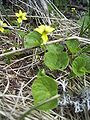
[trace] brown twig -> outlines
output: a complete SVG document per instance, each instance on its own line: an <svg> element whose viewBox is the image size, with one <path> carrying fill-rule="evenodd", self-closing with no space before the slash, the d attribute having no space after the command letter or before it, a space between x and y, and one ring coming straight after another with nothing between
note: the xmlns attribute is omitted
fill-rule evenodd
<svg viewBox="0 0 90 120"><path fill-rule="evenodd" d="M76 39L82 42L84 42L90 44L90 39L80 37L76 36L71 36L73 37L61 38L57 40L47 42L46 46L47 45L55 43L59 43L59 42L71 39ZM28 50L29 49L23 48L21 49L20 49L9 52L1 54L0 53L0 58L1 58L8 55L13 54L14 54ZM30 47L30 49L31 49L31 48Z"/></svg>

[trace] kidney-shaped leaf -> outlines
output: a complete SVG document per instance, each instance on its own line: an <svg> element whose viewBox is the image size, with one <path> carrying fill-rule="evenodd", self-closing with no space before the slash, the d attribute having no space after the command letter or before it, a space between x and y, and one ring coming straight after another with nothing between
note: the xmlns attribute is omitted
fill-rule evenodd
<svg viewBox="0 0 90 120"><path fill-rule="evenodd" d="M40 75L42 74L38 74L38 75L37 79L33 82L32 89L32 93L34 100L34 104L37 105L41 102L42 102L58 94L57 85L56 81L52 78L44 74ZM56 107L57 106L57 102L58 102L56 98L55 100L53 100L39 107L38 109L42 110L47 111Z"/></svg>
<svg viewBox="0 0 90 120"><path fill-rule="evenodd" d="M78 52L80 49L79 45L80 45L79 41L75 39L69 39L71 40L67 40L66 43L67 46L71 53L73 53L73 54Z"/></svg>
<svg viewBox="0 0 90 120"><path fill-rule="evenodd" d="M74 73L78 76L81 76L85 74L86 73L90 73L90 56L88 56L84 54L80 55L79 57L75 58L72 64L72 69Z"/></svg>
<svg viewBox="0 0 90 120"><path fill-rule="evenodd" d="M34 31L29 33L25 36L24 40L25 38L24 43L25 48L30 48L40 46L40 45L42 42L41 34L37 33L39 32Z"/></svg>
<svg viewBox="0 0 90 120"><path fill-rule="evenodd" d="M48 47L48 51L49 52L45 53L44 58L44 62L47 67L52 70L62 70L66 68L69 62L68 54L65 52L63 52L63 46L59 45L60 44L56 45L54 44L49 46Z"/></svg>
<svg viewBox="0 0 90 120"><path fill-rule="evenodd" d="M85 61L82 57L79 57L75 58L75 59L72 64L72 69L74 73L78 76L81 76L85 74L85 69L84 71L85 67Z"/></svg>
<svg viewBox="0 0 90 120"><path fill-rule="evenodd" d="M52 52L58 52L56 51L60 52L64 50L64 47L62 45L58 44L50 44L52 45L47 45L47 50L50 52L54 51Z"/></svg>
<svg viewBox="0 0 90 120"><path fill-rule="evenodd" d="M83 54L82 56L85 61L85 68L87 73L90 73L90 56Z"/></svg>
<svg viewBox="0 0 90 120"><path fill-rule="evenodd" d="M66 52L62 52L58 54L58 59L57 63L58 69L64 70L62 69L64 69L68 66L69 62L69 58L67 53Z"/></svg>

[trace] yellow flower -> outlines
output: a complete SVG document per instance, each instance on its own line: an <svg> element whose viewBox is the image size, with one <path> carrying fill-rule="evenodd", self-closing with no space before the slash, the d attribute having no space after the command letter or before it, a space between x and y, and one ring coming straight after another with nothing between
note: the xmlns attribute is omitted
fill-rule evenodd
<svg viewBox="0 0 90 120"><path fill-rule="evenodd" d="M74 13L76 13L76 9L75 8L71 8L71 11Z"/></svg>
<svg viewBox="0 0 90 120"><path fill-rule="evenodd" d="M51 27L46 25L40 25L39 27L34 30L38 32L43 36L41 37L43 40L43 44L46 44L47 40L48 42L48 38L47 34L52 32L52 31L55 29Z"/></svg>
<svg viewBox="0 0 90 120"><path fill-rule="evenodd" d="M24 20L27 20L26 16L26 12L21 12L23 11L19 10L19 13L15 13L18 18L17 20L19 24L20 23Z"/></svg>
<svg viewBox="0 0 90 120"><path fill-rule="evenodd" d="M4 24L2 20L0 20L0 30L3 34L4 30L4 27L8 26L7 25L5 22Z"/></svg>

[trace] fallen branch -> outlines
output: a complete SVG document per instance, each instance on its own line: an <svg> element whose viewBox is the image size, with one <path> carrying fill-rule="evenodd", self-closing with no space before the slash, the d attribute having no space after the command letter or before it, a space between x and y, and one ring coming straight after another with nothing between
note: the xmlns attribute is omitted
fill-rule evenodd
<svg viewBox="0 0 90 120"><path fill-rule="evenodd" d="M90 44L90 39L80 37L76 36L71 36L73 37L61 38L57 40L47 42L46 45L47 45L55 43L59 43L59 42L71 39L76 39L82 42L84 42L88 44ZM27 48L23 48L21 49L20 49L12 51L6 53L0 54L0 58L1 58L8 55L13 54L14 54L25 51L30 49L32 48L26 49Z"/></svg>
<svg viewBox="0 0 90 120"><path fill-rule="evenodd" d="M48 19L48 18L49 17L37 16L28 16L27 14L27 18L39 18L44 19ZM62 18L50 17L49 19L53 20L58 20L62 21L65 20L69 20L67 19L63 19L65 18L60 19ZM16 17L16 15L0 15L3 17L7 17L5 16L12 17Z"/></svg>

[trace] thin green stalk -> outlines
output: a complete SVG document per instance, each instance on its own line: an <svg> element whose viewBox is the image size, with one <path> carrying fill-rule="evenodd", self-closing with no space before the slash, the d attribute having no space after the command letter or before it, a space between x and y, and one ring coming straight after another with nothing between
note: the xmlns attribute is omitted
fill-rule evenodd
<svg viewBox="0 0 90 120"><path fill-rule="evenodd" d="M61 96L59 95L55 95L57 96L54 96L51 98L38 104L39 105L34 106L31 108L20 117L19 120L24 120L25 117L29 114L30 114L30 112L43 105L55 99L57 99Z"/></svg>

